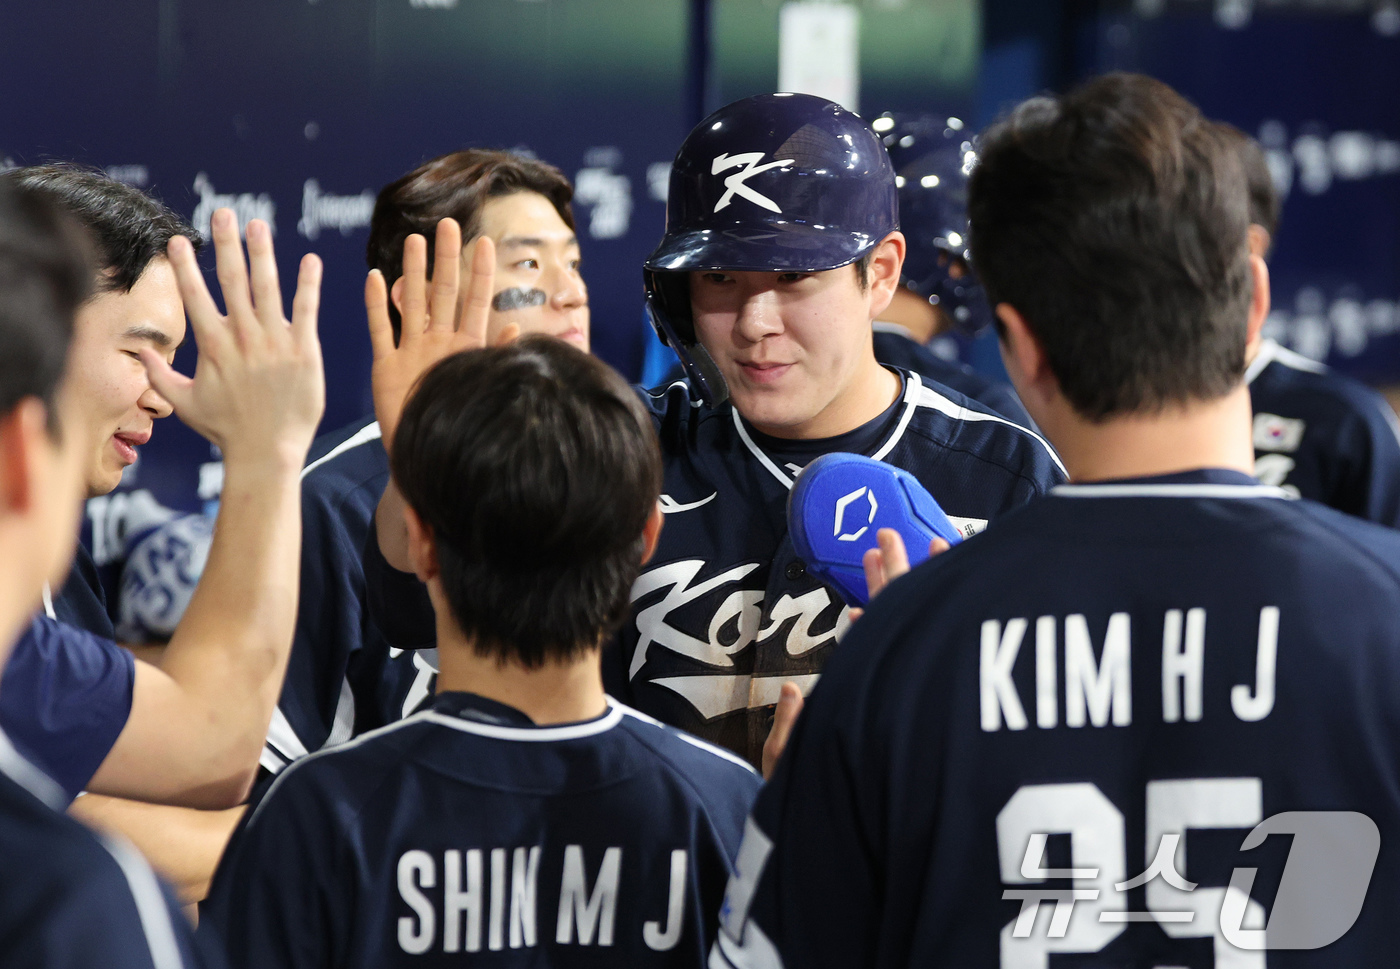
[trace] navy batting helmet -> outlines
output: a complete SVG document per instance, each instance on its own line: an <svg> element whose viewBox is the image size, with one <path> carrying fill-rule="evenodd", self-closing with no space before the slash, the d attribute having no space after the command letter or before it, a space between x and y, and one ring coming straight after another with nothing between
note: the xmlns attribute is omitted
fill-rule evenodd
<svg viewBox="0 0 1400 969"><path fill-rule="evenodd" d="M911 117L886 113L873 120L872 126L881 136L895 168L902 226L908 245L902 272L904 285L942 309L960 330L974 335L992 323L992 312L986 296L972 272L968 235L967 182L976 160L975 142L960 119L941 116Z"/></svg>
<svg viewBox="0 0 1400 969"><path fill-rule="evenodd" d="M712 405L728 396L723 379L696 337L690 306L688 272L697 271L817 272L848 265L870 252L886 235L900 227L894 171L880 138L856 115L830 101L804 94L772 94L746 98L718 110L694 129L679 149L670 172L665 236L643 266L648 312L658 335L676 351L695 389Z"/></svg>

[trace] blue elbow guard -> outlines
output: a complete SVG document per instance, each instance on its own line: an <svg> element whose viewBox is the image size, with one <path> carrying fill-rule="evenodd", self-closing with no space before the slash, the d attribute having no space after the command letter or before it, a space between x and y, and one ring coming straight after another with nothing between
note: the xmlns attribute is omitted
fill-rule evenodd
<svg viewBox="0 0 1400 969"><path fill-rule="evenodd" d="M912 566L927 560L930 541L937 536L957 545L963 537L922 484L909 472L874 459L849 453L831 453L814 460L798 475L788 501L788 524L794 547L809 571L833 589L851 606L864 607L869 599L862 561L865 552L877 546L877 530L890 527L901 534Z"/></svg>

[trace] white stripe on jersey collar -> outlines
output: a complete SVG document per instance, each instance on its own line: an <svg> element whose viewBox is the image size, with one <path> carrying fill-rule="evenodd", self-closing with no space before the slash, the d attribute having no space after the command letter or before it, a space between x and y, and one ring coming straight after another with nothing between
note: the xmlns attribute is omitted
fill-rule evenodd
<svg viewBox="0 0 1400 969"><path fill-rule="evenodd" d="M1324 364L1283 347L1271 339L1264 339L1255 358L1248 366L1244 379L1246 385L1251 384L1270 363L1277 362L1291 369L1317 373L1326 373L1330 369Z"/></svg>
<svg viewBox="0 0 1400 969"><path fill-rule="evenodd" d="M905 372L905 387L903 396L904 410L896 427L889 437L871 457L876 460L883 460L902 437L912 418L922 387L921 378L914 372ZM786 488L791 490L794 485L793 479L776 465L762 449L758 447L749 434L737 409L731 405L732 419L743 443L759 462Z"/></svg>
<svg viewBox="0 0 1400 969"><path fill-rule="evenodd" d="M18 752L4 731L0 729L0 771L54 810L61 812L65 809L67 798L66 794L58 783Z"/></svg>
<svg viewBox="0 0 1400 969"><path fill-rule="evenodd" d="M534 742L545 742L577 739L603 733L618 725L623 715L622 710L609 697L607 713L600 718L582 723L556 727L505 727L443 714L427 710L424 719L465 732L494 739Z"/></svg>
<svg viewBox="0 0 1400 969"><path fill-rule="evenodd" d="M1164 483L1152 484L1101 484L1088 483L1059 485L1049 492L1056 497L1083 498L1124 497L1219 498L1237 499L1244 498L1264 498L1293 500L1294 496L1276 487L1264 485L1198 484L1185 483L1177 484Z"/></svg>

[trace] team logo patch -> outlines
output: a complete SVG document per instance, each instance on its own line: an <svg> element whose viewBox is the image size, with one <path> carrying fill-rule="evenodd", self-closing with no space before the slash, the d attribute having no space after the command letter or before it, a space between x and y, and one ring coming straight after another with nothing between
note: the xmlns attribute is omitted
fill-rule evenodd
<svg viewBox="0 0 1400 969"><path fill-rule="evenodd" d="M1260 413L1255 416L1253 426L1253 445L1256 450L1279 452L1292 452L1298 449L1306 426L1304 420L1285 418L1274 414Z"/></svg>
<svg viewBox="0 0 1400 969"><path fill-rule="evenodd" d="M865 533L873 522L879 507L874 494L866 487L862 487L839 499L836 505L833 535L840 541L856 541ZM860 526L853 531L842 531L847 524L848 510L854 520L849 524ZM863 523L859 521L860 515L868 509L868 515Z"/></svg>
<svg viewBox="0 0 1400 969"><path fill-rule="evenodd" d="M764 152L747 152L731 156L726 152L719 155L712 161L712 174L717 175L730 169L744 166L741 170L726 177L724 183L726 190L715 205L714 213L719 212L729 206L735 194L771 212L782 214L779 205L746 184L747 180L756 175L775 168L783 168L793 164L794 159L777 160L763 165L757 164L764 156Z"/></svg>

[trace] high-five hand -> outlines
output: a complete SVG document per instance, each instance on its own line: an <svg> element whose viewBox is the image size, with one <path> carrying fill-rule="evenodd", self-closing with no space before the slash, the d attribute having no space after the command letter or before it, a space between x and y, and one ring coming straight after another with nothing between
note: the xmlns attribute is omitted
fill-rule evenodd
<svg viewBox="0 0 1400 969"><path fill-rule="evenodd" d="M211 220L218 278L228 313L221 316L201 273L190 241L178 235L169 242L168 255L200 351L193 379L179 374L153 349L140 351L153 388L170 402L181 419L221 449L227 462L271 461L300 467L324 410L325 386L317 323L322 264L312 253L302 259L290 322L285 318L270 228L260 220L249 221L246 231L250 266L245 264L235 214L227 208L216 210Z"/></svg>
<svg viewBox="0 0 1400 969"><path fill-rule="evenodd" d="M372 269L366 281L365 298L373 354L372 381L375 408L385 446L389 448L407 397L419 377L438 361L454 353L486 346L495 268L495 245L485 236L478 238L473 249L465 297L458 314L461 240L460 226L451 218L440 221L436 229L434 268L430 289L427 279L427 239L416 233L404 240L402 279L394 285L400 295L402 323L397 347L388 310L389 292L383 274ZM510 342L519 332L513 323L503 330L497 343Z"/></svg>

